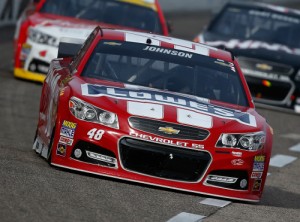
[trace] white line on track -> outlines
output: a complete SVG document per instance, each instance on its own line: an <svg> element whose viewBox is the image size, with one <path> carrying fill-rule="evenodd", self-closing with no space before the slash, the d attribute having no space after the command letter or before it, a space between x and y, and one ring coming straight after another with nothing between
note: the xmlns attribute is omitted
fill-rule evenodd
<svg viewBox="0 0 300 222"><path fill-rule="evenodd" d="M291 139L300 139L300 134L290 133L288 134L284 134L280 136L286 138Z"/></svg>
<svg viewBox="0 0 300 222"><path fill-rule="evenodd" d="M224 207L231 203L231 201L227 201L218 199L211 198L207 198L200 202L201 204L214 206L219 207Z"/></svg>
<svg viewBox="0 0 300 222"><path fill-rule="evenodd" d="M298 144L293 146L288 149L291 151L300 152L300 143Z"/></svg>
<svg viewBox="0 0 300 222"><path fill-rule="evenodd" d="M273 156L270 160L270 164L268 165L275 167L283 167L287 165L288 164L289 164L297 159L297 157L290 156L286 155L282 155L281 154Z"/></svg>
<svg viewBox="0 0 300 222"><path fill-rule="evenodd" d="M205 216L194 214L183 212L182 212L168 220L167 222L184 222L182 221L187 222L198 222L202 221L203 218L205 218Z"/></svg>

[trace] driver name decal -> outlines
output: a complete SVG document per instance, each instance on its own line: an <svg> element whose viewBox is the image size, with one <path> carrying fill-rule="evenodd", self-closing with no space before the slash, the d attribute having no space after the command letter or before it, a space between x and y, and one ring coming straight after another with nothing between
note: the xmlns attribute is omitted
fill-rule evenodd
<svg viewBox="0 0 300 222"><path fill-rule="evenodd" d="M90 84L86 83L81 85L82 93L83 96L96 97L107 96L122 99L142 101L150 101L168 105L179 106L191 109L192 110L218 117L235 120L245 125L248 125L253 127L257 126L255 117L248 113L226 108L221 107L210 104L200 102L194 99L189 98L182 96L169 93L162 92L150 90L144 88L140 90L134 90L122 88L112 87L101 85Z"/></svg>
<svg viewBox="0 0 300 222"><path fill-rule="evenodd" d="M193 56L193 54L189 53L182 52L175 50L162 48L151 46L146 46L143 50L154 52L166 54L171 55L187 58L192 58Z"/></svg>

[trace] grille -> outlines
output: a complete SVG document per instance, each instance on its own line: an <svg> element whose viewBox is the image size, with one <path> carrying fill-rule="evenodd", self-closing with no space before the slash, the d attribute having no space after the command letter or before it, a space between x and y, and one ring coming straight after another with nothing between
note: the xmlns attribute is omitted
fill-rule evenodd
<svg viewBox="0 0 300 222"><path fill-rule="evenodd" d="M203 140L207 138L209 134L209 131L202 129L195 128L176 124L165 122L148 119L146 119L135 117L129 117L129 122L132 128L136 129L161 136L170 138L196 140ZM164 128L169 127L175 130L179 130L178 134L171 134L165 133L159 130L160 127Z"/></svg>
<svg viewBox="0 0 300 222"><path fill-rule="evenodd" d="M124 168L130 171L132 171L161 178L189 182L194 182L199 181L206 170L211 160L211 156L206 152L186 149L157 144L149 142L141 141L129 138L124 138L120 141L119 148L121 161Z"/></svg>
<svg viewBox="0 0 300 222"><path fill-rule="evenodd" d="M242 68L247 68L247 69L261 72L270 73L279 75L283 75L288 76L292 74L294 70L293 67L282 64L275 63L273 62L260 60L256 59L241 57L238 58L239 63Z"/></svg>
<svg viewBox="0 0 300 222"><path fill-rule="evenodd" d="M264 85L262 80L254 77L246 76L246 79L248 83L251 93L254 98L261 99L271 100L280 102L286 99L292 88L292 87L291 83L287 82L282 82L270 80L269 81L271 85L268 87Z"/></svg>

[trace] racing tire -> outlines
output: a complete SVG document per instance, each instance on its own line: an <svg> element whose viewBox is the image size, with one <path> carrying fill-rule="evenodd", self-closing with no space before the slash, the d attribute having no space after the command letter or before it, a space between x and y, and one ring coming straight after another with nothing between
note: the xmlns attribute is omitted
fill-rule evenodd
<svg viewBox="0 0 300 222"><path fill-rule="evenodd" d="M47 159L48 164L51 165L52 155L52 148L54 139L55 131L55 127L56 129L55 125L52 131L50 140L49 145L47 156L46 161Z"/></svg>

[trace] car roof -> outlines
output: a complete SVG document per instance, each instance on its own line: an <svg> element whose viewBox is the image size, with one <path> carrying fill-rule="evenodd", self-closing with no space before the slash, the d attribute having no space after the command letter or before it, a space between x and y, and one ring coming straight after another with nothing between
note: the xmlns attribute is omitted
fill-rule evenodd
<svg viewBox="0 0 300 222"><path fill-rule="evenodd" d="M255 2L244 2L230 1L232 2L228 2L225 6L237 6L253 8L258 9L264 9L275 12L288 14L300 17L300 10L293 9L281 6L274 5L265 3Z"/></svg>
<svg viewBox="0 0 300 222"><path fill-rule="evenodd" d="M181 39L176 38L172 37L168 37L151 33L138 32L126 30L108 29L104 28L96 27L95 32L98 28L98 39L112 40L125 41L129 42L145 44L145 46L149 45L150 46L168 48L197 54L226 61L231 63L234 59L234 58L231 52L223 50L203 44Z"/></svg>

